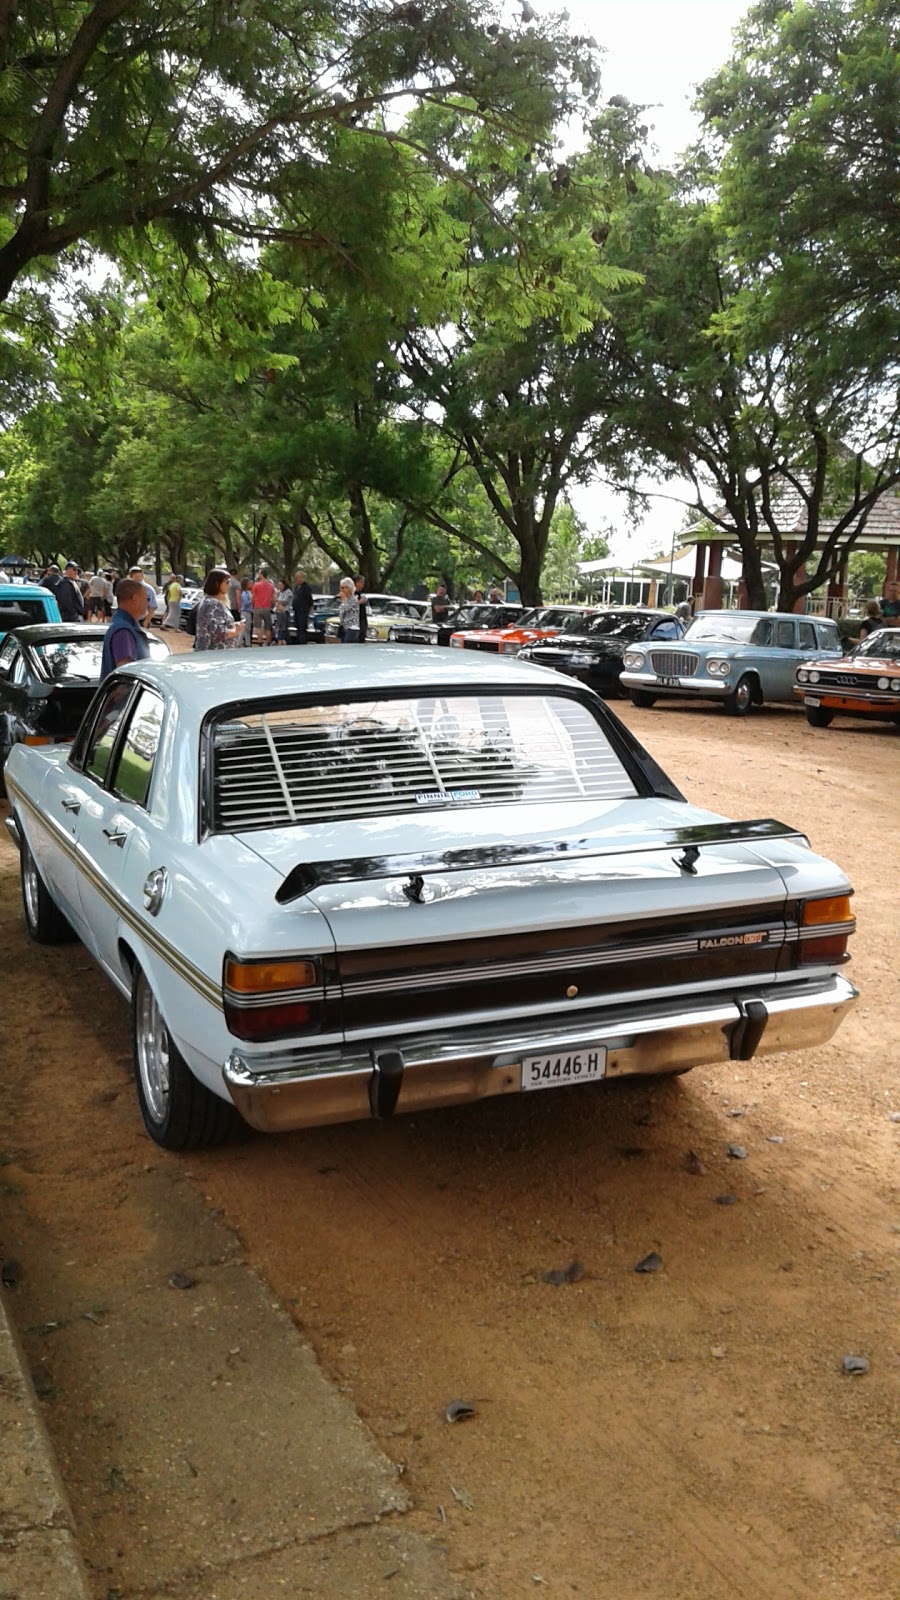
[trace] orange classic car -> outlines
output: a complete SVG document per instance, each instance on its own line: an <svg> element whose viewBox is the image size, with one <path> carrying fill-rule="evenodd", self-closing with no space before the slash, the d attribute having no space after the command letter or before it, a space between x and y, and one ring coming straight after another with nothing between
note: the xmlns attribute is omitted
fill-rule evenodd
<svg viewBox="0 0 900 1600"><path fill-rule="evenodd" d="M537 608L527 612L517 620L514 626L480 631L460 630L452 635L449 642L452 647L483 650L488 652L516 654L524 645L555 635L566 619L573 616L582 617L586 624L597 612L584 606L569 605Z"/></svg>
<svg viewBox="0 0 900 1600"><path fill-rule="evenodd" d="M900 628L884 628L870 635L841 660L818 660L799 665L793 693L802 701L808 722L814 727L827 727L836 715L847 715L891 722L900 727Z"/></svg>

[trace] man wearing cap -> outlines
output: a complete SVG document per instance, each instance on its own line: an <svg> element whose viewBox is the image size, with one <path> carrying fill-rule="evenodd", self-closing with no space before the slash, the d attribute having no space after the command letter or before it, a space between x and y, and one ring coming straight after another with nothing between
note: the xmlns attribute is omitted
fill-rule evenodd
<svg viewBox="0 0 900 1600"><path fill-rule="evenodd" d="M78 566L73 562L66 562L64 573L56 586L55 594L62 622L84 621L85 607L79 579Z"/></svg>

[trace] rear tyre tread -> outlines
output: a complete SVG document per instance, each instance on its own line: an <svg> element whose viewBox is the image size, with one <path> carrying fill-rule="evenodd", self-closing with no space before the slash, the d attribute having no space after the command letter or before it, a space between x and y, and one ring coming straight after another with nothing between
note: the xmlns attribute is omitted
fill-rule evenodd
<svg viewBox="0 0 900 1600"><path fill-rule="evenodd" d="M633 705L638 708L647 709L651 708L656 704L657 696L648 691L634 689L630 691L630 697Z"/></svg>
<svg viewBox="0 0 900 1600"><path fill-rule="evenodd" d="M24 918L29 937L37 944L55 945L73 942L77 936L69 921L51 897L41 876L29 846L23 834L20 852L20 865ZM31 874L31 899L25 877Z"/></svg>

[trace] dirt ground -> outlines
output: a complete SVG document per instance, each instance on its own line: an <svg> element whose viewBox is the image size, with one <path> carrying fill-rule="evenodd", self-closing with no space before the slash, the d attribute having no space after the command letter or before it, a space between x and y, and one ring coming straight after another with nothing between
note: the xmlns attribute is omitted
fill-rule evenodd
<svg viewBox="0 0 900 1600"><path fill-rule="evenodd" d="M900 738L892 729L841 722L817 732L790 707L736 722L709 708L638 710L616 707L691 799L736 818L775 817L799 826L853 878L858 922L850 974L862 992L856 1011L828 1047L647 1085L625 1082L494 1101L453 1111L268 1139L260 1135L178 1165L237 1231L242 1246L392 1459L403 1464L420 1526L446 1541L452 1571L478 1600L515 1600L529 1593L617 1600L882 1600L896 1589L900 1547L895 1454L900 1343L892 1265L898 1238L896 1155L900 1131L896 1044ZM134 1221L126 1203L131 1174L174 1164L143 1138L130 1085L125 1007L81 950L29 947L21 926L15 856L5 837L0 847L3 1207L10 1228L63 1254L89 1250L113 1272L126 1271ZM92 1561L92 1482L78 1406L49 1399L45 1410L89 1557ZM577 1258L581 1279L555 1288L542 1275ZM475 1406L472 1419L448 1426L441 1413L453 1397ZM634 1264L652 1250L663 1258L658 1274L635 1274ZM846 1353L869 1358L866 1376L843 1374Z"/></svg>

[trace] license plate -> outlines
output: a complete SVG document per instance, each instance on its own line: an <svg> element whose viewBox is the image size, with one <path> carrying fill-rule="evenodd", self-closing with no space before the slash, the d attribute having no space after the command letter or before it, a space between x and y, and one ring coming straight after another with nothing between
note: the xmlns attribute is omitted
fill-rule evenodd
<svg viewBox="0 0 900 1600"><path fill-rule="evenodd" d="M821 703L820 698L808 695L804 696L804 705L812 707L819 707Z"/></svg>
<svg viewBox="0 0 900 1600"><path fill-rule="evenodd" d="M605 1077L607 1054L607 1047L583 1047L572 1051L528 1056L523 1058L521 1070L521 1087L523 1091L547 1089L570 1084L598 1080Z"/></svg>
<svg viewBox="0 0 900 1600"><path fill-rule="evenodd" d="M658 685L668 687L680 687L680 678L673 676L668 676L658 675L656 680Z"/></svg>

